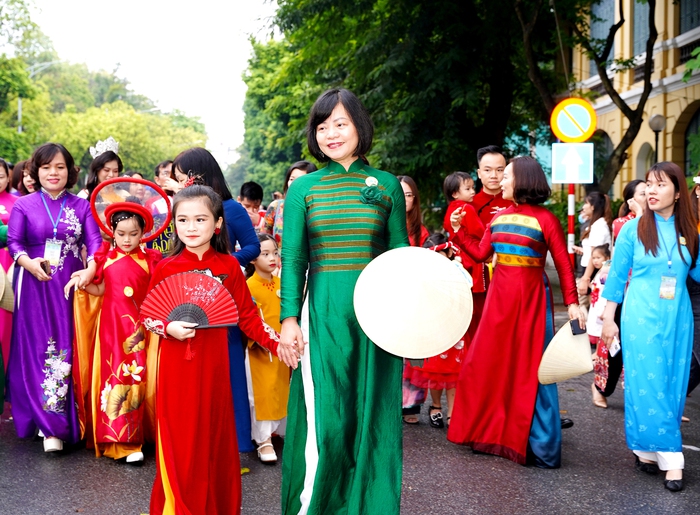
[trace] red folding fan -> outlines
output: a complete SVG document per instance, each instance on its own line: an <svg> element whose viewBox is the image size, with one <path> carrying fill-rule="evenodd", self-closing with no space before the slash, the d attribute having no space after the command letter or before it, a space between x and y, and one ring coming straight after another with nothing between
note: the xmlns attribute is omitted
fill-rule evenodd
<svg viewBox="0 0 700 515"><path fill-rule="evenodd" d="M168 277L156 285L152 291L147 295L141 306L141 313L144 318L148 317L155 320L189 322L198 324L196 329L230 326L236 325L239 319L237 307L229 291L216 279L206 274L195 272L185 272Z"/></svg>

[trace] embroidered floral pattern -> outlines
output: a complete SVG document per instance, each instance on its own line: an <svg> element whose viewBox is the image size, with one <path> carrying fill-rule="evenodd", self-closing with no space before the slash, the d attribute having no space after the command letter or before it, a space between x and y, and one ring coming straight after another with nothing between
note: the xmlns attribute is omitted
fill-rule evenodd
<svg viewBox="0 0 700 515"><path fill-rule="evenodd" d="M264 329L268 334L272 340L278 343L280 342L279 334L266 323L264 321L263 324Z"/></svg>
<svg viewBox="0 0 700 515"><path fill-rule="evenodd" d="M144 367L137 364L136 360L133 360L129 366L125 363L122 364L122 374L124 378L131 376L136 382L140 382L142 379L140 374L144 371Z"/></svg>
<svg viewBox="0 0 700 515"><path fill-rule="evenodd" d="M145 318L143 321L145 328L150 331L161 336L165 336L165 325L163 321L151 319L152 318Z"/></svg>
<svg viewBox="0 0 700 515"><path fill-rule="evenodd" d="M66 350L57 351L55 341L51 337L48 342L44 367L44 374L45 378L41 385L42 387L44 396L43 409L48 412L57 413L64 413L69 386L69 379L72 367L71 364L66 362L67 356Z"/></svg>
<svg viewBox="0 0 700 515"><path fill-rule="evenodd" d="M111 384L109 384L109 381L105 381L105 386L101 393L101 399L100 397L101 404L101 408L100 408L102 412L106 412L107 408L107 404L112 388Z"/></svg>
<svg viewBox="0 0 700 515"><path fill-rule="evenodd" d="M80 259L80 247L79 243L82 235L82 224L75 212L75 209L70 207L65 207L63 212L64 216L60 221L67 225L66 233L64 237L64 242L62 246L61 256L58 264L55 268L60 271L63 270L63 267L65 259L71 252L76 259ZM72 230L72 236L70 233Z"/></svg>

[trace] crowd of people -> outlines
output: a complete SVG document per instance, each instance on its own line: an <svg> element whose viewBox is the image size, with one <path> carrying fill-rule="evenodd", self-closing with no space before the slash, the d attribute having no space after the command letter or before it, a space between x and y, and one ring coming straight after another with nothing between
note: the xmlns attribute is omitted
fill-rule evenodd
<svg viewBox="0 0 700 515"><path fill-rule="evenodd" d="M42 438L46 453L83 441L98 455L142 464L144 442L156 445L156 472L150 513L231 513L240 510L241 490L239 453L256 451L261 463L277 463L274 437L284 437L281 496L283 514L399 513L402 475L402 423L415 424L427 398L429 425L446 429L448 441L539 468L561 467L561 429L571 422L560 419L556 384L540 385L537 374L541 358L555 332L552 287L544 269L549 255L555 266L569 318L586 328L594 353L593 404L603 408L623 377L627 444L640 471L651 474L665 471L664 486L671 491L683 490L681 428L685 396L700 383L700 271L697 267L700 183L689 193L682 170L672 162L653 165L643 180L627 184L618 218L613 221L608 196L591 191L583 202L580 269L577 280L560 222L544 205L552 195L544 170L533 157L516 157L509 162L498 146L479 148L476 161L480 190L472 174L457 170L445 178L443 188L447 206L441 230L431 234L423 223L419 191L414 178L373 169L366 157L373 142L373 124L365 107L352 92L334 88L319 97L308 116L308 151L323 168L303 160L288 166L282 192L264 209L264 189L252 181L244 184L235 200L214 157L203 148L192 148L156 165L152 184L139 172L126 171L113 138L97 143L83 189L73 195L81 174L69 152L60 144L46 143L13 169L0 159L0 262L6 287L0 291L0 374L18 438ZM409 245L429 249L458 262L473 278L473 316L467 332L448 351L424 360L402 359L374 345L360 327L353 309L353 290L363 268L380 253ZM145 316L139 309L147 295L171 277L193 271L220 283L234 299L240 319L235 327L200 328L184 320Z"/></svg>

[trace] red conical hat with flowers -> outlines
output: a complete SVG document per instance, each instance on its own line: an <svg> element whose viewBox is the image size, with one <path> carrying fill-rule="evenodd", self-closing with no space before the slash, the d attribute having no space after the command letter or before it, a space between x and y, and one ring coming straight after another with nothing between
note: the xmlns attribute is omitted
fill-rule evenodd
<svg viewBox="0 0 700 515"><path fill-rule="evenodd" d="M91 196L90 201L92 213L99 226L108 236L113 237L111 218L112 214L121 211L127 211L140 215L145 221L144 235L141 241L145 243L158 237L168 226L171 220L171 201L165 192L157 185L149 181L133 177L120 177L102 182L96 187Z"/></svg>

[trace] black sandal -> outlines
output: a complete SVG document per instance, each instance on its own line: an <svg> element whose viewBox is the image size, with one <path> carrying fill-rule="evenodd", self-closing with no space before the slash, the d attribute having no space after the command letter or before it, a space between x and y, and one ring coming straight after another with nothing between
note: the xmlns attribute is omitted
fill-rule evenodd
<svg viewBox="0 0 700 515"><path fill-rule="evenodd" d="M443 416L441 411L442 407L430 406L429 411L429 422L432 427L437 428L444 428ZM432 411L437 410L437 413L433 414Z"/></svg>

